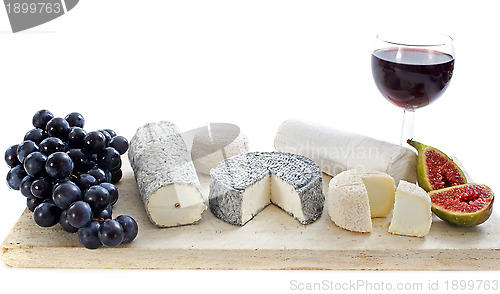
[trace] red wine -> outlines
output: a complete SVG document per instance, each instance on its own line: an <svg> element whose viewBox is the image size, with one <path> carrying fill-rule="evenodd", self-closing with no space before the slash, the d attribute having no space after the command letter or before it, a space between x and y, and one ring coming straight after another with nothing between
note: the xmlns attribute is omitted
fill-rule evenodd
<svg viewBox="0 0 500 294"><path fill-rule="evenodd" d="M374 51L372 55L372 73L377 86L380 92L390 101L398 106L406 108L416 108L425 106L431 103L441 96L447 87L452 76L454 65L454 59L451 55L436 51L424 49L389 48Z"/></svg>

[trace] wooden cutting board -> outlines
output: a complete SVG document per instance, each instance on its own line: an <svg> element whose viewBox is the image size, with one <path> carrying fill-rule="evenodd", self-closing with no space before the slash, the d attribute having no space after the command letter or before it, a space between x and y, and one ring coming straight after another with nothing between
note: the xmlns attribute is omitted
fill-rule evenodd
<svg viewBox="0 0 500 294"><path fill-rule="evenodd" d="M296 220L274 205L270 205L243 227L234 226L217 219L210 211L206 211L198 224L173 228L159 229L150 223L144 210L133 175L128 164L124 162L125 170L123 179L118 185L120 198L115 206L113 215L129 214L139 223L139 235L132 243L118 247L89 250L80 245L75 234L66 233L58 225L51 228L41 228L34 223L31 212L25 211L2 244L2 259L6 264L16 267L71 268L205 269L355 269L402 270L500 270L500 216L496 213L485 223L477 227L465 228L452 226L434 217L430 233L424 238L398 236L387 233L390 217L374 219L372 233L355 233L344 230L336 226L325 213L315 222L309 225L301 225ZM203 193L208 194L209 177L200 175ZM323 180L325 191L330 177L324 174Z"/></svg>

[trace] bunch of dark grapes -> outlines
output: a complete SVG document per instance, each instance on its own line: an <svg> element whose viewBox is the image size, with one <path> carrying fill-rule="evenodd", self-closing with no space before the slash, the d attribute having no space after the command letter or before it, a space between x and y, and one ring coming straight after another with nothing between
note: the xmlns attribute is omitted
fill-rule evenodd
<svg viewBox="0 0 500 294"><path fill-rule="evenodd" d="M122 178L121 157L128 149L128 142L126 138L117 135L114 131L109 129L87 132L83 129L84 119L81 114L74 112L64 118L54 117L52 113L46 110L40 110L33 117L33 129L26 133L22 143L9 147L5 153L5 159L10 168L7 177L7 184L11 189L18 190L27 198L27 207L33 214L34 221L41 227L50 227L59 223L64 230L71 233L77 233L80 243L87 248L96 249L103 245L113 247L134 240L138 232L137 222L129 216L121 215L112 220L112 209L118 198L118 191L114 184Z"/></svg>

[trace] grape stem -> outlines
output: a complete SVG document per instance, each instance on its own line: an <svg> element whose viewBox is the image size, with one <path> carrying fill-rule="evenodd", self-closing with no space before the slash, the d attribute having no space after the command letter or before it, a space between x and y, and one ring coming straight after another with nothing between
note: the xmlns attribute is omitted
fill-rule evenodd
<svg viewBox="0 0 500 294"><path fill-rule="evenodd" d="M92 218L92 221L96 221L100 223L101 224L108 220L111 220L111 218L106 218L108 219L102 218Z"/></svg>

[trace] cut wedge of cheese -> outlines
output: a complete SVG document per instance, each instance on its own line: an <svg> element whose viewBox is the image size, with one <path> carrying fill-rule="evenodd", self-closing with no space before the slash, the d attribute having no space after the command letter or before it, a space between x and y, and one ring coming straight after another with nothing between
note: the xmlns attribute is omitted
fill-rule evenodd
<svg viewBox="0 0 500 294"><path fill-rule="evenodd" d="M421 237L425 236L429 231L432 223L431 200L426 191L416 185L405 181L400 181L396 193L395 201L392 218L388 231L393 234Z"/></svg>
<svg viewBox="0 0 500 294"><path fill-rule="evenodd" d="M417 155L413 150L404 147L357 134L345 132L307 121L297 120L287 120L279 126L274 143L276 150L283 152L289 152L303 155L313 160L321 167L322 171L334 177L341 172L351 169L375 170L389 174L397 184L401 179L415 183L417 179L416 172Z"/></svg>
<svg viewBox="0 0 500 294"><path fill-rule="evenodd" d="M322 175L319 166L309 159L300 155L276 152L252 152L231 157L220 162L218 166L211 170L211 176L209 200L210 209L215 216L231 224L243 226L268 205L272 203L278 206L291 215L301 223L306 224L313 222L323 213L324 196L322 192Z"/></svg>
<svg viewBox="0 0 500 294"><path fill-rule="evenodd" d="M200 184L193 164L186 146L176 126L170 122L163 121L156 123L149 123L139 128L131 140L128 155L147 214L152 223L160 227L169 227L190 224L199 221L204 210L206 210L206 205L200 190Z"/></svg>
<svg viewBox="0 0 500 294"><path fill-rule="evenodd" d="M382 172L374 171L349 170L339 174L330 180L329 189L326 201L326 206L331 219L334 223L343 228L351 231L360 232L372 232L372 217L384 217L389 214L393 206L395 190L394 181L390 176Z"/></svg>

